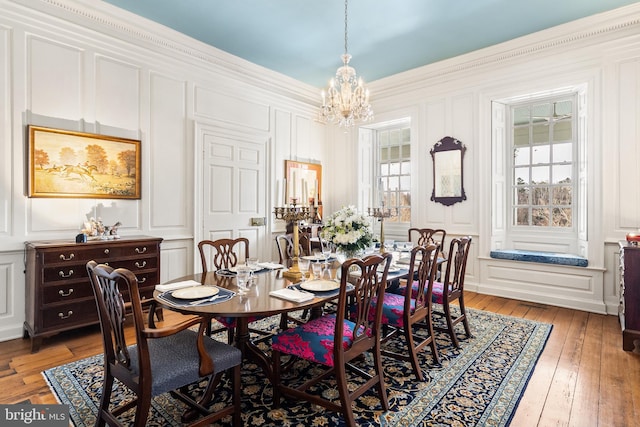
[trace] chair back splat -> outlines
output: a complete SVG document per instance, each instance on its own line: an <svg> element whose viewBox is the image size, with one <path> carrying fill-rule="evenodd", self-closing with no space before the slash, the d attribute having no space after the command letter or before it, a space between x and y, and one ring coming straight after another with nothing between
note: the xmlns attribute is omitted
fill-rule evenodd
<svg viewBox="0 0 640 427"><path fill-rule="evenodd" d="M244 262L249 256L249 242L247 238L240 237L236 239L203 240L198 243L198 247L201 259L203 269L203 273L208 272L207 252L210 252L210 256L215 270L222 269L227 269L235 266L239 263Z"/></svg>
<svg viewBox="0 0 640 427"><path fill-rule="evenodd" d="M418 228L410 228L408 231L408 241L413 242L419 246L426 246L430 244L437 244L439 247L439 251L444 251L444 247L446 232L444 229Z"/></svg>
<svg viewBox="0 0 640 427"><path fill-rule="evenodd" d="M373 316L369 316L370 311L376 301L384 297L388 271L392 258L391 253L370 255L362 259L353 258L344 262L341 267L341 277L337 311L311 320L304 324L281 332L272 338L273 394L274 409L280 406L281 395L305 400L332 410L343 413L347 426L356 426L351 403L375 386L383 409L387 411L389 406L383 374L380 349L382 305L378 306ZM305 377L283 378L284 368L280 358L283 353L324 367L315 377L309 377L317 371L307 368ZM330 375L335 379L339 400L329 400L312 387ZM366 351L373 354L373 372L357 365L366 359L358 357ZM349 387L349 377L346 371L361 378L355 389Z"/></svg>
<svg viewBox="0 0 640 427"><path fill-rule="evenodd" d="M203 425L232 415L234 427L242 425L240 402L240 374L241 352L236 348L216 341L204 335L206 319L191 317L180 323L156 329L145 325L136 277L131 271L122 268L116 269L91 261L86 266L95 296L104 345L104 377L102 394L97 416L96 426L113 425L120 426L124 424L120 416L130 409L135 408L134 427L145 427L153 396L169 392L189 406L192 412L184 414L182 422L192 421L197 417L193 424ZM231 374L232 391L230 399L225 393L220 393L219 398L227 397L230 402L221 408L211 402L214 390L224 372ZM131 390L135 398L112 409L111 396L115 378ZM197 400L181 391L190 384L207 379L207 389ZM136 342L128 345L125 332L126 310L129 306L132 313ZM124 302L123 291L129 294L130 304ZM198 332L189 329L199 324Z"/></svg>

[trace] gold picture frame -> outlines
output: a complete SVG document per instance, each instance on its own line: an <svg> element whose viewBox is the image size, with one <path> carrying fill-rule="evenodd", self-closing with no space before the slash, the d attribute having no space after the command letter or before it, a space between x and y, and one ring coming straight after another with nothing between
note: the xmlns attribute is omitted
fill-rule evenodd
<svg viewBox="0 0 640 427"><path fill-rule="evenodd" d="M93 198L116 199L141 199L141 141L137 140L29 125L28 130L28 197L39 198Z"/></svg>
<svg viewBox="0 0 640 427"><path fill-rule="evenodd" d="M316 204L316 198L320 213L322 209L322 168L321 164L309 163L290 160L285 160L285 176L284 195L283 199L287 205L293 198L297 199L297 205L311 204L310 205ZM306 190L306 201L303 195Z"/></svg>

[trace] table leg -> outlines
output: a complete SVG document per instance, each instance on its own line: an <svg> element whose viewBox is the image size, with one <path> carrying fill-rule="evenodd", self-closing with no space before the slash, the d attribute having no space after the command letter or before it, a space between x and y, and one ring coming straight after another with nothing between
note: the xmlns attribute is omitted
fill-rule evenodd
<svg viewBox="0 0 640 427"><path fill-rule="evenodd" d="M236 320L236 334L235 341L237 348L241 350L244 359L251 360L260 366L269 380L272 381L272 370L270 357L264 352L254 343L250 339L250 334L248 324L248 318L244 317L238 317Z"/></svg>

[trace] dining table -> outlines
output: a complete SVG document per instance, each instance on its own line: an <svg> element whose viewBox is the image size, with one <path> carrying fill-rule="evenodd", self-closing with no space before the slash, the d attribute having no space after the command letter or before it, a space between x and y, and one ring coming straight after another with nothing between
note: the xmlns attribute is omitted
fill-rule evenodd
<svg viewBox="0 0 640 427"><path fill-rule="evenodd" d="M308 279L304 282L294 283L283 276L283 268L264 268L253 273L250 286L246 294L240 294L233 271L211 271L183 276L156 286L153 297L158 306L184 314L200 316L209 320L219 317L230 317L236 319L234 345L242 351L243 358L254 362L260 366L271 381L272 375L270 356L261 349L251 337L249 325L252 319L280 315L299 310L309 309L312 316L321 314L324 305L339 296L339 277L332 280L318 280ZM391 283L408 276L408 266L395 266L388 274L387 282ZM174 298L173 294L185 289L192 290L193 295L185 298ZM335 270L339 270L341 264L335 260L319 260L315 262L324 262ZM324 285L315 290L318 283ZM284 295L273 295L284 291ZM201 295L205 297L195 298Z"/></svg>
<svg viewBox="0 0 640 427"><path fill-rule="evenodd" d="M237 287L235 275L211 271L189 275L175 279L157 286L153 296L158 306L187 315L195 315L210 319L218 317L231 317L236 319L234 343L242 352L244 358L254 361L263 369L269 378L271 378L271 365L269 356L250 338L249 324L251 319L263 318L299 310L309 309L315 311L320 310L323 304L337 297L339 285L336 281L336 289L331 292L326 291L314 293L301 289L282 275L283 269L264 269L254 273L247 293L241 295ZM203 287L214 288L216 294L209 298L222 296L214 300L193 304L198 300L173 298L171 294L186 288L178 286L173 290L159 290L186 283L191 288ZM290 291L282 297L270 295L273 291ZM209 295L201 291L193 295ZM286 296L295 300L285 299Z"/></svg>

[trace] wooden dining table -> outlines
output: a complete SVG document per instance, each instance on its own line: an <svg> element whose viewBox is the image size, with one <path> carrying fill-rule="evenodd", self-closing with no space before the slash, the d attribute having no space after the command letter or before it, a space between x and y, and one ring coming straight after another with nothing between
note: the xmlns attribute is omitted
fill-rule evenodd
<svg viewBox="0 0 640 427"><path fill-rule="evenodd" d="M236 323L234 344L242 351L243 357L258 363L271 379L271 365L269 356L259 348L257 344L250 339L249 323L251 318L261 318L305 309L318 310L327 302L337 297L337 292L332 296L317 294L313 299L303 302L294 302L270 295L271 291L285 288L293 284L289 280L283 277L282 270L259 271L254 274L249 290L245 295L239 295L235 278L219 274L214 271L181 277L162 284L168 284L192 280L199 283L203 286L214 286L231 291L235 293L230 299L203 305L174 305L161 298L162 291L154 290L154 299L160 307L172 310L187 315L196 315L211 319L218 317L232 317L236 319Z"/></svg>

